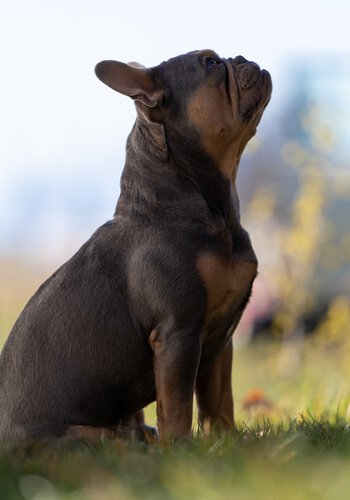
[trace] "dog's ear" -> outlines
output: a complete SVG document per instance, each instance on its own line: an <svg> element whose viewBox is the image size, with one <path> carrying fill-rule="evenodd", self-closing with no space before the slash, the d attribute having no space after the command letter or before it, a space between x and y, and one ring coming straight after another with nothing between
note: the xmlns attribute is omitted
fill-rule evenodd
<svg viewBox="0 0 350 500"><path fill-rule="evenodd" d="M156 107L161 97L162 93L159 89L156 89L148 73L147 69L136 63L132 63L126 64L121 62L109 60L98 63L95 68L95 72L98 78L104 83L113 89L134 99L142 102L147 106L151 108Z"/></svg>

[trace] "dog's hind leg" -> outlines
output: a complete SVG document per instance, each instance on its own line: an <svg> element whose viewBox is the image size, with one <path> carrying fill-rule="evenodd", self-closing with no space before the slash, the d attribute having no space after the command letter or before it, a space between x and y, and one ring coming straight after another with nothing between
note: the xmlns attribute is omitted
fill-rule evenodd
<svg viewBox="0 0 350 500"><path fill-rule="evenodd" d="M143 441L147 443L151 443L157 440L158 434L156 428L145 424L144 413L143 409L135 413L128 419L123 423L123 427L126 431L130 437L135 436L138 440Z"/></svg>
<svg viewBox="0 0 350 500"><path fill-rule="evenodd" d="M108 439L114 439L116 436L116 432L109 428L98 427L83 425L72 425L66 430L64 437L69 439L78 440L84 440L88 441L93 444L99 444L104 437Z"/></svg>
<svg viewBox="0 0 350 500"><path fill-rule="evenodd" d="M199 372L196 382L196 395L200 424L205 432L210 429L234 429L232 385L231 379L233 351L231 339L219 354L209 366L205 368L203 372Z"/></svg>

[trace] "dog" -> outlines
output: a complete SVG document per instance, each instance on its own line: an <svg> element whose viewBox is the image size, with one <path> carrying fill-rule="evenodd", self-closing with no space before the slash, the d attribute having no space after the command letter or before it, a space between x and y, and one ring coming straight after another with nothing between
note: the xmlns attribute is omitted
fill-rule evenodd
<svg viewBox="0 0 350 500"><path fill-rule="evenodd" d="M114 61L103 61L96 65L95 74L107 86L133 99L136 105L137 119L127 141L125 166L121 178L121 191L113 219L101 226L81 248L41 286L27 304L11 331L0 358L0 440L15 441L73 436L94 439L103 433L114 436L120 426L142 430L144 424L142 409L156 399L159 440L186 438L191 432L193 398L196 394L200 422L203 426L234 429L233 401L231 385L232 335L246 306L257 271L257 260L248 234L241 226L236 181L238 165L245 146L253 135L271 96L272 87L270 73L241 56L225 59L210 50L200 50L178 56L151 68Z"/></svg>

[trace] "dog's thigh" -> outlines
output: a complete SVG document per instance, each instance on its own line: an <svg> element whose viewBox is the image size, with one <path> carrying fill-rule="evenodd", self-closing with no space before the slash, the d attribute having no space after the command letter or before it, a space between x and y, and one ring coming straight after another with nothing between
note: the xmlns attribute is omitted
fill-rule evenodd
<svg viewBox="0 0 350 500"><path fill-rule="evenodd" d="M196 383L196 396L198 408L199 420L204 430L215 428L222 429L234 429L233 407L232 384L231 380L232 372L232 366L233 352L232 341L231 339L210 365L202 372L198 372Z"/></svg>

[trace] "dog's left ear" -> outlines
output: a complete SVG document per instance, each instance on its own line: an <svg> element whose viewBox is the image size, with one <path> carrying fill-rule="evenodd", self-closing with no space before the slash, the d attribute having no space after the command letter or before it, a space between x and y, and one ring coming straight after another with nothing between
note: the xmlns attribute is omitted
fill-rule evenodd
<svg viewBox="0 0 350 500"><path fill-rule="evenodd" d="M95 72L98 78L104 83L113 89L136 100L143 102L147 107L155 108L161 99L162 91L156 88L149 75L149 70L136 63L132 63L126 64L121 62L109 60L98 63L95 68Z"/></svg>

